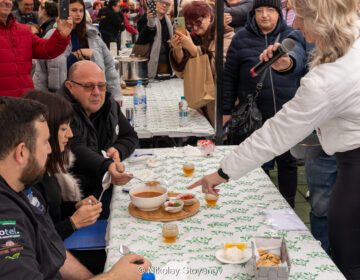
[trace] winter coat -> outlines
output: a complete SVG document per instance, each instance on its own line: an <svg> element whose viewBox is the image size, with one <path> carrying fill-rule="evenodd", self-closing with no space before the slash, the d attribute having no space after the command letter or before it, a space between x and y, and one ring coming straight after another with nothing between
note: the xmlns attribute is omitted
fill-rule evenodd
<svg viewBox="0 0 360 280"><path fill-rule="evenodd" d="M121 111L119 104L113 98L110 93L106 93L105 103L100 110L92 114L88 117L80 104L71 94L65 86L62 93L72 104L75 115L70 125L74 136L71 141L71 149L76 158L72 172L81 182L81 186L85 196L92 194L96 188L101 187L101 181L109 166L113 161L112 159L104 158L101 151L105 151L111 147L117 148L121 160L125 159L134 151L138 141L137 133L129 123Z"/></svg>
<svg viewBox="0 0 360 280"><path fill-rule="evenodd" d="M125 30L125 21L122 13L120 12L116 12L110 7L106 7L102 9L101 9L98 14L99 22L99 29L101 33L102 37L102 38L107 46L109 47L111 41L112 42L117 42L117 39L118 33Z"/></svg>
<svg viewBox="0 0 360 280"><path fill-rule="evenodd" d="M162 37L162 32L158 32L162 27L160 20L155 16L155 27L148 26L148 22L147 15L145 14L137 21L137 26L139 34L136 44L141 45L150 44L150 55L148 63L148 74L149 78L154 78L156 75L158 66L161 47ZM171 39L173 35L173 28L170 20L166 14L165 16L164 16L169 33Z"/></svg>
<svg viewBox="0 0 360 280"><path fill-rule="evenodd" d="M244 26L246 24L248 12L253 8L253 0L244 0L233 6L229 7L226 1L224 1L224 13L229 13L232 17L232 22L228 25L230 26L234 28L235 28L235 32L239 30L239 28Z"/></svg>
<svg viewBox="0 0 360 280"><path fill-rule="evenodd" d="M360 120L359 116L360 100L360 89L359 85L360 77L360 47L359 30L354 34L357 39L345 54L334 62L321 64L310 70L301 80L300 86L292 100L285 104L280 112L266 122L263 127L257 130L249 137L231 152L227 154L221 162L222 171L233 179L238 179L270 159L285 152L302 140L316 129L322 147L329 156L337 152L351 151L360 147Z"/></svg>
<svg viewBox="0 0 360 280"><path fill-rule="evenodd" d="M45 59L52 59L63 53L70 40L70 35L66 39L56 30L54 30L53 35L48 40L42 39L31 33L30 29L26 25L20 24L16 22L14 16L10 14L8 20L6 27L3 22L0 22L0 96L9 96L18 97L22 96L25 91L35 87L31 78L32 58Z"/></svg>
<svg viewBox="0 0 360 280"><path fill-rule="evenodd" d="M294 96L298 86L300 78L304 75L306 59L305 41L302 35L299 31L295 31L284 22L280 14L277 25L273 31L265 35L259 29L255 21L254 12L250 11L246 26L238 31L234 37L228 50L224 71L223 110L223 115L230 115L235 103L236 99L239 98L240 103L244 101L247 95L255 93L256 85L262 75L255 78L250 77L250 69L258 63L260 54L271 44L274 44L279 33L281 34L279 42L281 43L285 38L292 38L295 42L295 47L293 51L289 53L295 65L290 72L282 73L275 71L270 66L263 84L263 87L259 95L257 103L262 113L264 121L274 115L276 111L280 110L283 104L289 101ZM273 81L275 97L275 106L273 100L273 95L271 83L271 75Z"/></svg>
<svg viewBox="0 0 360 280"><path fill-rule="evenodd" d="M55 92L60 89L67 78L67 57L72 53L72 44L70 42L64 53L55 59L49 60L37 60L35 71L33 78L34 83L36 88ZM101 39L99 31L91 24L87 24L86 29L89 47L94 52L90 60L96 63L104 72L107 84L107 88L114 96L121 95L120 91L119 78L115 68L114 60L108 49L102 39ZM55 27L44 36L47 38L55 31Z"/></svg>

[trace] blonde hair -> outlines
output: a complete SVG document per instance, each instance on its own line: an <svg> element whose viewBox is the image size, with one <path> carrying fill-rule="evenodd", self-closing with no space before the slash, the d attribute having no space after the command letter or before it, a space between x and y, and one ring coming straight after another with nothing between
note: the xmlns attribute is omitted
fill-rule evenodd
<svg viewBox="0 0 360 280"><path fill-rule="evenodd" d="M315 44L316 44L313 60L310 64L313 67L325 63L330 63L343 56L349 49L356 39L354 35L358 33L359 27L357 24L357 19L356 9L358 0L291 0L291 7L295 10L296 16L303 20L305 30L309 30L317 36Z"/></svg>

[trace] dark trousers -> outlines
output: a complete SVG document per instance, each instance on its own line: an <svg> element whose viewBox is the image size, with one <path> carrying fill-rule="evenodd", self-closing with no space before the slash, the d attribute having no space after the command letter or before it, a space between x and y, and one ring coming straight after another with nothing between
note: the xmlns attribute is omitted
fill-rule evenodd
<svg viewBox="0 0 360 280"><path fill-rule="evenodd" d="M290 205L293 209L295 206L295 197L297 189L297 170L296 159L291 155L289 151L288 151L283 154L279 156L275 157L275 159L269 162L265 163L262 167L267 174L269 173L269 170L273 168L274 161L276 161L278 170L278 180L279 190L282 195Z"/></svg>
<svg viewBox="0 0 360 280"><path fill-rule="evenodd" d="M360 190L360 148L354 150L336 154L336 159L338 167L337 179L332 192L329 204L328 215L329 238L332 258L347 279L354 280L360 279Z"/></svg>

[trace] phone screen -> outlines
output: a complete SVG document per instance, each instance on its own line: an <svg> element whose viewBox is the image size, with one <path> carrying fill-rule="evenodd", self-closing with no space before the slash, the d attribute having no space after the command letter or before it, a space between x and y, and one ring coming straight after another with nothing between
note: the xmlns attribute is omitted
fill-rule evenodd
<svg viewBox="0 0 360 280"><path fill-rule="evenodd" d="M66 20L69 16L69 0L59 0L59 16L61 20Z"/></svg>
<svg viewBox="0 0 360 280"><path fill-rule="evenodd" d="M186 32L185 21L184 17L176 17L174 20L175 27L175 31L183 34L186 35Z"/></svg>

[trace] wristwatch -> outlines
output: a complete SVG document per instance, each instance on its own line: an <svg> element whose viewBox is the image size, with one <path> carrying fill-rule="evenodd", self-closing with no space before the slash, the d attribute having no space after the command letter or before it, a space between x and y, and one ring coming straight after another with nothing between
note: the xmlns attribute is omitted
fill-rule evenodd
<svg viewBox="0 0 360 280"><path fill-rule="evenodd" d="M222 169L220 167L217 172L219 176L223 179L223 183L227 183L229 180L230 179L228 175L224 173Z"/></svg>

